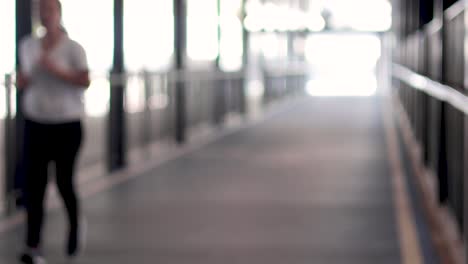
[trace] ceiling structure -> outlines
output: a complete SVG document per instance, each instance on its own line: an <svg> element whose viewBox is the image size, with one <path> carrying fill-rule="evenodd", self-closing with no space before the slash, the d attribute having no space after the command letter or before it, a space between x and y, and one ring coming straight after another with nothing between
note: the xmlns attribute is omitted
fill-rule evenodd
<svg viewBox="0 0 468 264"><path fill-rule="evenodd" d="M386 31L390 29L392 21L392 7L389 0L355 0L351 1L347 0L247 0L247 19L246 24L250 31L293 31L300 30L321 31L326 29L337 30L378 31Z"/></svg>

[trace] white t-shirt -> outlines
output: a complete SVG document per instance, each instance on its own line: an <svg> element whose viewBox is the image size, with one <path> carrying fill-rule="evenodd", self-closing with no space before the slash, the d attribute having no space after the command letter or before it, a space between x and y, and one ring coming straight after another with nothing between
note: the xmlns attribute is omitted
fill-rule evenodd
<svg viewBox="0 0 468 264"><path fill-rule="evenodd" d="M39 67L38 62L42 54L41 40L37 38L29 36L22 40L20 46L20 52L21 70L29 79L29 86L26 88L22 103L22 109L26 117L31 120L42 123L63 123L77 121L84 115L83 88L64 81ZM83 47L65 35L50 52L51 60L60 67L67 70L86 71L88 70L86 55Z"/></svg>

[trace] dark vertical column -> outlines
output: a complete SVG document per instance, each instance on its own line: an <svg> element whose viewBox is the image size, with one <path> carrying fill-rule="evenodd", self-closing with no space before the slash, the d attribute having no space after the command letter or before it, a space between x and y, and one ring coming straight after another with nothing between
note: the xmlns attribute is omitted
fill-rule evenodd
<svg viewBox="0 0 468 264"><path fill-rule="evenodd" d="M449 30L448 23L445 13L446 9L450 8L453 4L457 2L457 0L440 0L442 3L442 7L441 16L443 20L442 33L442 82L445 84L450 81L452 81L447 78L449 77L453 61L451 61L450 54L454 52L448 43L456 41L453 39L448 39L448 34ZM452 35L451 38L455 38Z"/></svg>
<svg viewBox="0 0 468 264"><path fill-rule="evenodd" d="M414 14L414 4L415 0L408 0L407 3L407 36L409 36L413 33L414 27L414 19L415 21Z"/></svg>
<svg viewBox="0 0 468 264"><path fill-rule="evenodd" d="M174 37L175 37L174 41L175 67L177 71L185 70L186 50L187 22L186 18L187 14L186 0L174 0ZM175 90L176 109L175 118L175 134L176 142L180 144L184 143L186 140L186 129L187 125L186 114L186 90L185 83L177 80Z"/></svg>
<svg viewBox="0 0 468 264"><path fill-rule="evenodd" d="M214 121L216 125L221 125L224 120L226 109L226 83L229 81L221 78L214 81L214 90L215 88L214 95L215 98L214 103ZM217 27L218 31L218 55L216 59L216 68L219 74L223 74L220 66L221 54L221 37L222 33L221 20L221 4L222 0L217 0L217 5L218 23Z"/></svg>
<svg viewBox="0 0 468 264"><path fill-rule="evenodd" d="M417 28L417 22L419 19L419 10L417 6L417 0L409 0L409 34L413 34Z"/></svg>
<svg viewBox="0 0 468 264"><path fill-rule="evenodd" d="M217 24L217 31L218 49L218 54L216 60L216 66L219 70L220 67L221 51L220 47L222 30L221 25L221 4L222 0L217 0L217 13L218 17Z"/></svg>
<svg viewBox="0 0 468 264"><path fill-rule="evenodd" d="M466 227L468 227L468 179L468 166L468 162L464 162L464 166L463 171L464 171L463 178L464 179L463 183L464 187L463 189L464 199L463 204L464 212L463 216L464 222L463 226L465 227L464 232L465 250L464 248L465 254L465 263L467 262L468 258L468 232ZM466 161L468 158L468 134L467 136L468 128L468 118L465 114L464 121L464 153L463 160Z"/></svg>
<svg viewBox="0 0 468 264"><path fill-rule="evenodd" d="M406 41L406 39L409 34L410 30L411 18L411 12L410 14L411 8L411 0L407 1L406 0L402 0L403 10L404 23L403 28L404 28L403 31L404 38L403 39L405 43Z"/></svg>
<svg viewBox="0 0 468 264"><path fill-rule="evenodd" d="M16 0L16 39L17 47L19 47L19 44L22 38L26 36L31 34L32 30L32 0ZM17 48L16 55L16 63L18 67L20 65L19 56L19 51Z"/></svg>
<svg viewBox="0 0 468 264"><path fill-rule="evenodd" d="M122 74L125 74L124 60L123 37L124 34L123 29L123 0L114 0L114 44L113 67L111 71L110 101L108 134L108 169L111 171L121 168L125 165L126 157L126 143L124 101L125 79Z"/></svg>
<svg viewBox="0 0 468 264"><path fill-rule="evenodd" d="M406 43L406 39L410 31L409 27L410 23L410 1L402 0L404 23L403 28L404 40Z"/></svg>
<svg viewBox="0 0 468 264"><path fill-rule="evenodd" d="M464 242L465 248L464 247L465 264L468 260L468 162L466 162L468 159L468 116L464 114L463 121L463 130L462 135L463 144L464 148L461 160L463 168L462 166L463 192L463 235L465 243ZM466 26L464 26L464 33L463 40L464 38L463 51L465 57L468 52L468 47L467 49L468 42L466 38ZM463 77L464 79L462 83L467 83L468 66L468 62L464 59L464 73ZM468 16L468 12L464 11L464 20L467 21ZM465 95L467 90L465 89Z"/></svg>
<svg viewBox="0 0 468 264"><path fill-rule="evenodd" d="M6 146L9 153L6 157L6 187L7 201L9 202L7 210L9 213L14 207L13 198L14 189L20 186L15 186L15 180L19 181L19 179L24 177L23 148L24 136L24 116L21 110L23 92L18 90L16 98L16 114L12 120L7 120L6 142ZM16 0L16 51L16 64L17 68L21 67L19 57L19 46L22 39L26 36L30 35L32 31L32 0Z"/></svg>
<svg viewBox="0 0 468 264"><path fill-rule="evenodd" d="M422 114L422 131L423 153L423 160L425 165L429 167L430 161L430 148L429 150L430 142L430 125L429 127L431 117L430 112L430 97L426 94L421 94ZM434 16L435 4L435 0L420 1L420 29L424 30L424 27L433 20ZM422 60L420 61L420 65L422 70L422 74L426 76L430 76L431 68L429 64L431 60L429 57L433 55L429 49L430 46L429 41L430 41L425 31L423 31L424 41L423 43L424 47L423 46Z"/></svg>
<svg viewBox="0 0 468 264"><path fill-rule="evenodd" d="M443 58L442 53L442 30L439 30L436 36L436 41L431 42L432 47L431 49L432 55L431 60L437 65L431 65L431 77L437 81L442 82L442 62ZM434 20L442 26L443 22L443 0L434 0L433 20ZM433 47L437 47L437 50Z"/></svg>
<svg viewBox="0 0 468 264"><path fill-rule="evenodd" d="M446 103L442 102L440 104L440 134L439 138L438 161L438 169L437 173L439 182L439 198L440 202L444 202L449 199L449 176L447 154L448 156L448 128L447 124L448 122L447 118L448 110ZM445 84L448 80L447 77L447 73L450 63L448 54L449 50L447 35L447 23L444 11L457 1L455 0L439 0L436 6L439 10L437 9L438 15L443 23L442 27L441 36L442 57L441 60L441 82Z"/></svg>
<svg viewBox="0 0 468 264"><path fill-rule="evenodd" d="M246 9L247 0L243 0L242 3L241 17L243 37L243 55L242 59L243 69L243 77L242 84L240 88L240 93L241 103L240 110L241 114L247 114L247 101L246 88L248 80L248 72L250 45L249 46L250 40L249 33L246 27L244 22L247 14Z"/></svg>
<svg viewBox="0 0 468 264"><path fill-rule="evenodd" d="M412 33L413 33L419 29L420 23L420 0L412 0Z"/></svg>
<svg viewBox="0 0 468 264"><path fill-rule="evenodd" d="M246 10L246 8L247 0L243 0L242 4L241 17L242 21L243 47L243 68L246 69L248 65L249 61L248 56L249 58L249 33L246 27L244 22L247 15Z"/></svg>
<svg viewBox="0 0 468 264"><path fill-rule="evenodd" d="M420 0L413 0L413 30L412 28L413 36L412 47L414 52L412 60L412 64L413 68L417 73L421 74L425 74L424 66L425 68L424 60L425 58L423 53L424 49L424 34L421 29L422 23L421 18L423 14L421 8L424 7L424 1ZM424 118L424 108L423 101L424 93L414 90L413 95L412 109L414 118L414 130L417 141L421 147L423 155L425 150L424 133L424 126L423 122Z"/></svg>

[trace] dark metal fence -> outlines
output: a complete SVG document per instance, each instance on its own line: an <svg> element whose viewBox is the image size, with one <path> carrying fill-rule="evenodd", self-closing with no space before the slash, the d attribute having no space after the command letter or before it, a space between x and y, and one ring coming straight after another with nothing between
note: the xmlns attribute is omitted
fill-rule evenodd
<svg viewBox="0 0 468 264"><path fill-rule="evenodd" d="M466 22L468 11L461 1L445 11L444 21L435 20L428 24L422 29L402 40L397 47L397 53L402 55L394 66L393 77L393 82L398 97L410 121L414 135L419 144L421 152L421 159L428 170L435 176L436 180L438 202L448 206L454 217L461 232L465 231L465 209L468 190L466 186L468 150L467 123L468 108L466 63L465 65L468 48L466 38Z"/></svg>
<svg viewBox="0 0 468 264"><path fill-rule="evenodd" d="M79 169L88 168L99 164L105 164L110 154L107 139L109 135L110 101L110 92L109 87L116 84L124 86L124 138L125 152L131 152L148 148L154 143L160 142L174 144L176 140L176 124L184 123L185 133L189 134L201 127L222 127L226 119L230 116L246 117L249 113L247 93L247 81L243 72L231 72L209 71L200 72L188 71L157 73L145 72L121 75L101 76L93 76L93 80L86 97L87 115L83 118L85 133L85 140L80 155ZM14 146L15 128L16 98L15 94L14 75L7 75L4 81L0 81L0 87L6 92L5 101L5 117L0 119L0 147L4 150L0 155L0 196L1 212L6 208L14 210L17 193L14 184L14 180L18 175L21 165L15 158L17 149L22 146ZM303 91L306 72L291 71L275 72L265 71L264 86L264 101L268 103L280 100ZM185 102L177 102L176 88L179 84L183 84L186 93ZM184 120L177 120L176 109L180 103L185 104ZM104 175L108 168L104 165L100 167Z"/></svg>

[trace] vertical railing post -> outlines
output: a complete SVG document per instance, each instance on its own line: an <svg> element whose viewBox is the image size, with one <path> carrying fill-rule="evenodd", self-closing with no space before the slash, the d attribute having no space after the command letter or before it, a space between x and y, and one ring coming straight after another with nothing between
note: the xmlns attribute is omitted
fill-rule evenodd
<svg viewBox="0 0 468 264"><path fill-rule="evenodd" d="M239 89L238 87L239 93L239 111L241 115L245 118L248 114L248 99L247 95L248 81L249 83L248 76L246 72L247 71L243 71L239 82L240 82Z"/></svg>
<svg viewBox="0 0 468 264"><path fill-rule="evenodd" d="M7 208L7 213L12 213L15 208L14 200L18 198L15 191L21 191L24 174L25 165L24 162L24 126L25 122L23 113L21 109L23 91L17 89L15 94L12 93L12 81L10 81L10 92L11 97L9 98L11 114L8 124L10 126L8 144L10 144L10 150L9 171L7 188L9 188L8 192L9 198L9 208ZM33 0L16 0L16 47L19 47L23 38L29 35L33 32ZM20 70L21 64L19 57L19 49L16 49L16 68ZM16 109L13 109L12 101L16 101Z"/></svg>
<svg viewBox="0 0 468 264"><path fill-rule="evenodd" d="M468 162L464 162L463 165L463 180L464 178L463 185L463 204L464 204L463 208L464 212L463 211L464 233L463 237L464 243L464 259L463 263L467 263L468 259ZM467 136L468 128L468 116L464 115L464 147L463 160L466 161L468 158L468 134Z"/></svg>
<svg viewBox="0 0 468 264"><path fill-rule="evenodd" d="M464 248L464 258L463 263L468 263L468 162L466 162L468 159L468 115L465 114L463 118L463 142L464 149L462 159L462 164L463 192L463 222L464 230L463 234ZM466 26L468 23L468 12L465 10L463 23L465 30L463 40L463 50L464 56L468 56L468 34L466 31ZM464 69L463 80L464 84L468 84L468 76L467 78L468 70L468 64L467 60L464 60ZM466 85L463 86L466 87ZM466 89L465 92L466 95Z"/></svg>
<svg viewBox="0 0 468 264"><path fill-rule="evenodd" d="M223 79L224 75L219 69L213 81L215 83L214 100L214 121L215 125L220 126L223 124L225 118L226 110L226 87L228 82L229 81L224 78Z"/></svg>
<svg viewBox="0 0 468 264"><path fill-rule="evenodd" d="M213 81L215 86L215 90L213 95L214 101L214 108L213 106L214 112L213 114L215 126L220 126L223 124L226 112L225 100L226 96L226 86L228 81L224 78L224 74L221 68L221 46L222 30L221 23L222 15L221 4L221 0L217 0L217 12L218 18L217 23L217 27L218 39L217 37L218 45L218 54L216 60L216 75Z"/></svg>
<svg viewBox="0 0 468 264"><path fill-rule="evenodd" d="M186 45L187 21L186 17L187 15L187 11L186 0L174 0L174 39L175 61L175 65L178 75L182 73L185 68ZM186 112L186 82L180 78L176 78L175 85L175 136L177 144L183 144L186 140L187 115Z"/></svg>
<svg viewBox="0 0 468 264"><path fill-rule="evenodd" d="M439 101L440 106L439 111L440 118L439 125L438 146L437 173L439 184L439 201L443 203L449 200L449 188L448 169L446 137L447 132L446 129L446 116L447 108L445 102ZM448 52L447 33L448 31L444 9L449 6L448 1L440 0L440 7L436 14L442 20L441 37L441 54L440 83L447 84L447 72L449 63L447 54ZM437 4L436 7L439 7Z"/></svg>
<svg viewBox="0 0 468 264"><path fill-rule="evenodd" d="M124 30L123 12L124 4L123 0L114 0L114 49L113 66L110 78L110 94L109 121L107 130L108 170L113 171L119 169L125 166L126 160L126 142L124 98L126 80L125 75L123 38Z"/></svg>
<svg viewBox="0 0 468 264"><path fill-rule="evenodd" d="M145 70L142 74L143 81L144 85L144 101L143 118L141 135L142 135L143 146L144 148L148 148L150 144L151 140L151 134L150 136L151 126L151 109L150 107L153 90L152 86L153 84L153 80L152 76L149 72Z"/></svg>
<svg viewBox="0 0 468 264"><path fill-rule="evenodd" d="M15 136L12 109L12 76L8 74L9 75L5 75L5 99L6 115L4 121L4 148L5 168L5 179L4 194L6 210L7 212L11 212L14 208L15 204L14 186L16 165L16 161Z"/></svg>
<svg viewBox="0 0 468 264"><path fill-rule="evenodd" d="M247 0L242 0L241 14L241 18L243 39L243 49L242 66L243 64L242 71L242 84L239 90L240 98L240 113L245 117L248 111L247 106L247 91L249 79L248 74L249 63L250 43L250 34L247 29L245 23L245 19L247 15Z"/></svg>

